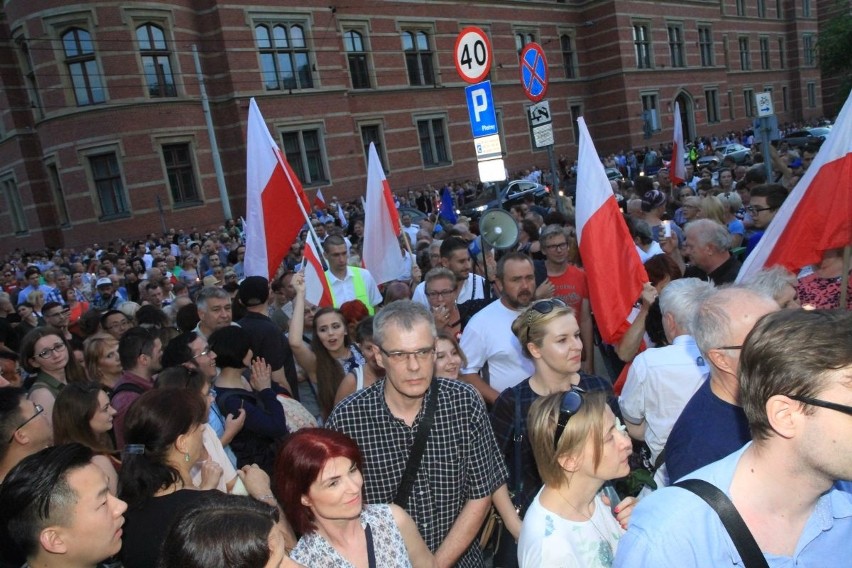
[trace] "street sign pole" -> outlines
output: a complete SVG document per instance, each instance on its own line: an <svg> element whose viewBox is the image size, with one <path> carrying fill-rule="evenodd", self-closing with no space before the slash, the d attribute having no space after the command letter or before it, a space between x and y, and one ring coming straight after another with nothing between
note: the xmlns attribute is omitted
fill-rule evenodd
<svg viewBox="0 0 852 568"><path fill-rule="evenodd" d="M772 170L770 144L771 117L774 115L774 111L771 92L762 92L755 95L755 99L759 120L759 126L761 141L761 146L766 174L767 183L772 183Z"/></svg>

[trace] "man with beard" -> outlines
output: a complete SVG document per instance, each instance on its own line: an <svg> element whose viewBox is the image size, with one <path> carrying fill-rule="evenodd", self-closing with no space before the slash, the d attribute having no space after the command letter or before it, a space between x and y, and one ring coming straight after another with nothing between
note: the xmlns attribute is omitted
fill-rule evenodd
<svg viewBox="0 0 852 568"><path fill-rule="evenodd" d="M534 369L532 362L523 355L520 343L511 330L512 323L521 312L528 307L533 299L535 290L534 262L524 253L513 252L503 256L497 264L496 285L501 296L499 301L493 302L476 314L470 321L462 334L461 347L468 359L468 365L462 372L461 378L475 387L489 404L493 403L502 391L515 385L533 373ZM487 381L479 372L488 364Z"/></svg>

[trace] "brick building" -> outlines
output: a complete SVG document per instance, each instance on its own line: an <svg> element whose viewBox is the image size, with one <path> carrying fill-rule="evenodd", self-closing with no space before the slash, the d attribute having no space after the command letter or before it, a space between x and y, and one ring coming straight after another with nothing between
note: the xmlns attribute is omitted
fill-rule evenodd
<svg viewBox="0 0 852 568"><path fill-rule="evenodd" d="M533 40L545 47L550 69L550 100L557 155L576 156L574 117L584 115L601 153L670 141L673 102L680 101L687 136L708 135L748 128L755 113L753 93L772 89L780 123L822 115L819 73L815 65L816 2L797 0L564 1L434 2L355 0L339 7L311 0L299 3L259 0L249 3L208 0L96 1L72 4L59 0L4 0L0 20L0 252L49 246L74 246L160 231L161 219L168 227L214 227L222 222L223 210L192 48L197 47L232 215L245 214L245 131L249 98L255 96L268 124L309 193L321 186L326 197L353 198L363 193L366 172L365 145L376 142L395 191L475 177L477 171L462 83L454 69L453 46L460 29L473 24L485 30L493 44L494 64L490 74L509 171L546 163L545 152L533 150L518 73L518 49Z"/></svg>

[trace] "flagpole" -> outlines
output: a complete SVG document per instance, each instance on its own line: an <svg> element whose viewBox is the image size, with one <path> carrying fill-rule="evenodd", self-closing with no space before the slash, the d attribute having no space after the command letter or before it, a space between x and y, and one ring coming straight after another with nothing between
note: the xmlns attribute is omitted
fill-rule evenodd
<svg viewBox="0 0 852 568"><path fill-rule="evenodd" d="M844 248L841 279L840 298L838 309L845 310L847 305L848 289L850 266L850 262L852 262L852 245L846 245Z"/></svg>

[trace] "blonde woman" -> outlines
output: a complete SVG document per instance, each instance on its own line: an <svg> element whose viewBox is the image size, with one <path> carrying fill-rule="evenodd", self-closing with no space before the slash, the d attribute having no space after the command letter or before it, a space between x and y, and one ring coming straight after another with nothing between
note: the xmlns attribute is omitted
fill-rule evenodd
<svg viewBox="0 0 852 568"><path fill-rule="evenodd" d="M604 499L601 491L606 481L623 477L629 473L628 459L632 450L632 443L623 426L608 406L604 393L585 393L575 388L569 391L553 394L533 402L528 418L529 434L537 466L544 485L535 497L525 517L518 545L518 561L521 568L548 566L581 566L585 568L608 568L612 566L619 539L625 531L636 500L630 497L612 506L608 499Z"/></svg>

